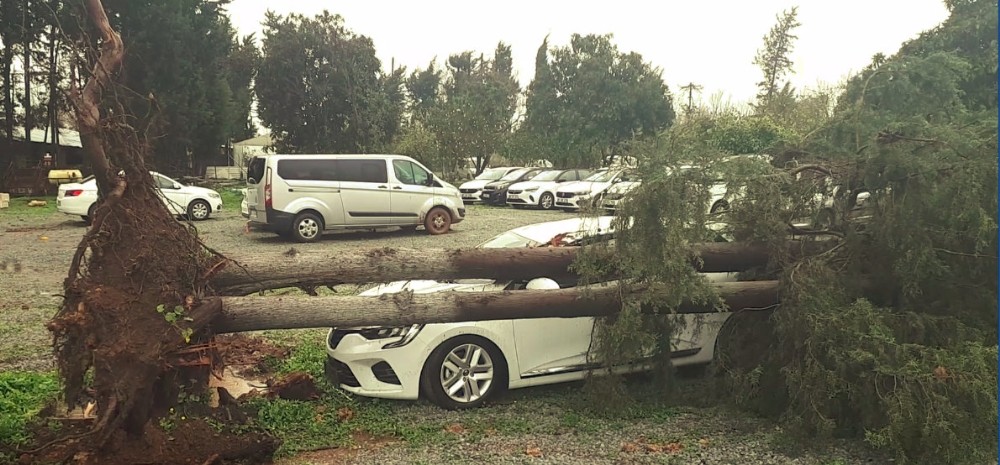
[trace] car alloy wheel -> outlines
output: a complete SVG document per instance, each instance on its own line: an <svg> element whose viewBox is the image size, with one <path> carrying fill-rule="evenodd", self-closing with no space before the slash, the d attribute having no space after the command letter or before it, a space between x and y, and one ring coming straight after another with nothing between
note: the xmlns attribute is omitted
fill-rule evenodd
<svg viewBox="0 0 1000 465"><path fill-rule="evenodd" d="M209 204L203 200L195 200L188 206L188 216L192 219L198 221L204 220L208 218L210 214L211 208Z"/></svg>
<svg viewBox="0 0 1000 465"><path fill-rule="evenodd" d="M323 228L321 220L315 214L309 213L301 213L295 220L292 225L292 234L295 240L299 242L313 242L319 239Z"/></svg>
<svg viewBox="0 0 1000 465"><path fill-rule="evenodd" d="M539 205L542 209L547 210L551 209L554 204L554 198L552 194L548 193L544 193L541 197L539 201Z"/></svg>
<svg viewBox="0 0 1000 465"><path fill-rule="evenodd" d="M476 408L496 397L507 387L507 363L501 352L492 342L479 336L467 334L455 337L440 344L430 355L424 365L421 376L421 389L423 394L434 403L446 409L463 409Z"/></svg>

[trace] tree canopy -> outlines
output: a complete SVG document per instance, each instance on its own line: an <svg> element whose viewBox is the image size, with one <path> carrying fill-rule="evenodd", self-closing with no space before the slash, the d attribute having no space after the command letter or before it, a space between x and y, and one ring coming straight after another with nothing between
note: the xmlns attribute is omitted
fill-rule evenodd
<svg viewBox="0 0 1000 465"><path fill-rule="evenodd" d="M341 16L324 12L312 18L297 14L284 16L268 12L265 18L261 65L256 77L255 92L258 99L258 111L262 124L270 129L278 150L301 153L365 153L379 150L389 142L399 128L403 102L403 69L384 74L371 39L347 29Z"/></svg>
<svg viewBox="0 0 1000 465"><path fill-rule="evenodd" d="M549 49L547 37L537 51L535 76L527 88L525 115L510 153L512 157L532 160L544 158L560 166L573 167L594 167L608 164L622 152L629 141L654 136L673 122L675 117L671 95L663 80L661 70L652 66L636 52L625 53L618 50L610 35L585 35L573 34L569 46Z"/></svg>

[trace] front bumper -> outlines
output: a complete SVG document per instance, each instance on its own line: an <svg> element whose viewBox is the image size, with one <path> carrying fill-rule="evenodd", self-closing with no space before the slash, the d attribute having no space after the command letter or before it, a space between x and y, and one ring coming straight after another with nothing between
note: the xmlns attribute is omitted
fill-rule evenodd
<svg viewBox="0 0 1000 465"><path fill-rule="evenodd" d="M461 191L461 197L464 203L472 203L476 201L480 201L480 197L483 191L479 190L469 191L468 189L464 191Z"/></svg>
<svg viewBox="0 0 1000 465"><path fill-rule="evenodd" d="M574 195L571 197L559 197L557 194L555 205L557 208L570 209L579 209L589 204L590 200L590 195Z"/></svg>
<svg viewBox="0 0 1000 465"><path fill-rule="evenodd" d="M328 338L327 347L328 356L324 364L324 372L331 384L352 393L372 397L413 400L418 398L420 373L422 368L421 351L410 345L386 350L382 347L393 339L368 340L358 334L347 334Z"/></svg>
<svg viewBox="0 0 1000 465"><path fill-rule="evenodd" d="M506 198L506 202L510 204L533 205L538 203L538 197L536 197L537 191L521 191L514 193L509 191Z"/></svg>
<svg viewBox="0 0 1000 465"><path fill-rule="evenodd" d="M483 203L493 205L504 205L507 203L506 199L507 195L507 191L496 190L492 191L481 191L480 199Z"/></svg>

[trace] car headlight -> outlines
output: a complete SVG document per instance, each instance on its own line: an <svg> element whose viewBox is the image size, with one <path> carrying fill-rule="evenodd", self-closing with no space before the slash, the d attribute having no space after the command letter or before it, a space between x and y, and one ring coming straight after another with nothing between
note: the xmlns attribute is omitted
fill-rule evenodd
<svg viewBox="0 0 1000 465"><path fill-rule="evenodd" d="M213 198L221 198L220 194L213 192L209 193L208 192L208 197Z"/></svg>
<svg viewBox="0 0 1000 465"><path fill-rule="evenodd" d="M538 190L540 188L536 186L534 187L530 187L522 190L525 192L533 192Z"/></svg>
<svg viewBox="0 0 1000 465"><path fill-rule="evenodd" d="M358 334L368 340L377 340L384 339L399 338L399 340L388 343L383 346L384 349L399 347L405 346L413 340L423 327L422 323L408 326L392 327L374 327L361 329Z"/></svg>

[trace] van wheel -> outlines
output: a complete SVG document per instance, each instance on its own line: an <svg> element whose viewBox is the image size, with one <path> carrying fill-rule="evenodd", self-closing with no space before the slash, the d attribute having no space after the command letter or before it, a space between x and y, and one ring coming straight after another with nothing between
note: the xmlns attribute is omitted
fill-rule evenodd
<svg viewBox="0 0 1000 465"><path fill-rule="evenodd" d="M428 233L432 235L438 235L446 233L450 230L451 222L451 216L446 209L439 207L435 207L429 211L425 218L424 226Z"/></svg>
<svg viewBox="0 0 1000 465"><path fill-rule="evenodd" d="M291 226L291 237L298 242L315 242L321 237L323 228L322 220L316 215L312 213L307 212L301 214L296 217Z"/></svg>
<svg viewBox="0 0 1000 465"><path fill-rule="evenodd" d="M443 408L452 410L476 408L498 396L507 386L507 364L500 350L490 341L481 337L472 335L461 335L445 341L436 348L427 359L421 373L421 389L430 401Z"/></svg>

